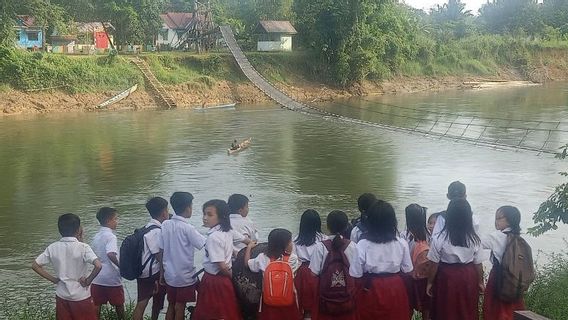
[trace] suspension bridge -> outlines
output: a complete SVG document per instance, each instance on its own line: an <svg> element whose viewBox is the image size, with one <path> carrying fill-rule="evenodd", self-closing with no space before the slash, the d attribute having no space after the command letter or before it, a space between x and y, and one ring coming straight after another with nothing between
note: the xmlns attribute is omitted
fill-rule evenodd
<svg viewBox="0 0 568 320"><path fill-rule="evenodd" d="M333 102L333 105L340 108L341 112L298 102L274 86L253 67L239 46L230 27L221 25L220 30L229 49L243 73L254 85L283 108L293 111L322 116L327 119L347 122L376 127L391 131L400 132L438 139L448 140L504 150L524 150L541 154L555 154L559 152L561 146L568 142L568 122L556 121L522 120L493 117L464 116L456 113L427 111L409 107L405 107L382 103L365 99L372 107L361 107ZM376 115L377 121L364 120L348 114L359 114Z"/></svg>

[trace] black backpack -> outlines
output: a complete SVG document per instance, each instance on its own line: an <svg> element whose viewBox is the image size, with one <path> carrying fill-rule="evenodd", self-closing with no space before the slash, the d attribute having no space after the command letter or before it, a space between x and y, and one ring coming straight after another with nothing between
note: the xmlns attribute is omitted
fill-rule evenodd
<svg viewBox="0 0 568 320"><path fill-rule="evenodd" d="M122 243L120 249L120 260L119 258L120 273L122 277L128 280L133 280L139 278L148 263L152 264L155 259L155 255L151 255L143 264L141 260L144 250L144 235L151 231L161 227L154 225L134 230L134 233L126 237Z"/></svg>

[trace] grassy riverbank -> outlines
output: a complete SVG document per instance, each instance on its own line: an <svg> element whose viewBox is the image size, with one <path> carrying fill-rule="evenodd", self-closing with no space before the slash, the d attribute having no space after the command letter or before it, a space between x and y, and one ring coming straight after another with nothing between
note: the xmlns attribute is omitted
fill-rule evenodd
<svg viewBox="0 0 568 320"><path fill-rule="evenodd" d="M528 80L538 82L568 79L568 42L540 41L493 35L479 35L440 44L431 43L414 54L413 58L393 64L387 61L373 60L371 69L365 80L345 88L339 87L327 75L327 65L318 59L314 52L298 51L287 53L267 53L251 52L247 54L251 62L267 79L296 99L311 102L359 95L438 90L460 87L463 81L493 80ZM122 57L96 56L68 56L44 53L31 53L13 49L0 48L0 113L7 114L79 111L90 110L97 104L136 83L143 85L143 76L137 68ZM181 107L222 104L231 102L250 103L265 102L269 100L248 82L228 52L219 52L200 55L179 52L144 53L142 55L156 76L167 88ZM136 109L155 106L152 96L143 89L112 109Z"/></svg>

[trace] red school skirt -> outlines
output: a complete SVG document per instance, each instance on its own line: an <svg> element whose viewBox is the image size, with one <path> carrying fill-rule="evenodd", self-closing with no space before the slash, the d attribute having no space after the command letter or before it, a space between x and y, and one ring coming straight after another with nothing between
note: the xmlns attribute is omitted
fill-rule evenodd
<svg viewBox="0 0 568 320"><path fill-rule="evenodd" d="M301 320L303 317L299 310L296 302L289 306L281 307L269 306L262 302L258 314L258 320ZM297 295L293 301L297 301Z"/></svg>
<svg viewBox="0 0 568 320"><path fill-rule="evenodd" d="M311 312L315 304L318 287L319 282L317 276L314 275L309 268L309 262L303 262L298 270L295 278L294 279L294 284L297 291L298 301L298 306L301 313L307 312Z"/></svg>
<svg viewBox="0 0 568 320"><path fill-rule="evenodd" d="M513 311L525 310L524 302L522 298L518 301L510 303L501 301L497 296L496 289L496 280L497 282L495 266L493 267L490 273L488 281L486 286L484 298L483 311L484 320L513 320Z"/></svg>
<svg viewBox="0 0 568 320"><path fill-rule="evenodd" d="M357 311L358 319L363 320L387 319L392 320L407 320L411 318L410 307L407 290L404 280L400 274L381 275L367 274L364 277L364 287L357 296Z"/></svg>
<svg viewBox="0 0 568 320"><path fill-rule="evenodd" d="M478 288L479 276L477 270L473 263L465 264L453 264L439 263L437 274L433 285L432 312L432 320L479 320L479 314L478 305L479 301L479 286Z"/></svg>
<svg viewBox="0 0 568 320"><path fill-rule="evenodd" d="M197 290L198 294L196 307L192 316L193 320L208 320L215 319L238 320L242 319L235 292L231 279L230 277L219 275L213 275L205 272Z"/></svg>

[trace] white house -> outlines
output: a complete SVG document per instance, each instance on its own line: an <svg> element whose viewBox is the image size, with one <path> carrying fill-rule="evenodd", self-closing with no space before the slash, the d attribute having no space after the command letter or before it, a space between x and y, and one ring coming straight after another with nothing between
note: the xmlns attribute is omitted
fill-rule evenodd
<svg viewBox="0 0 568 320"><path fill-rule="evenodd" d="M289 21L260 21L255 28L255 32L258 36L257 51L292 51L292 36L298 33Z"/></svg>
<svg viewBox="0 0 568 320"><path fill-rule="evenodd" d="M191 27L194 24L198 21L197 14L182 12L170 12L159 15L163 23L162 28L159 32L156 38L156 46L163 48L175 49L182 45L185 38L185 35Z"/></svg>

